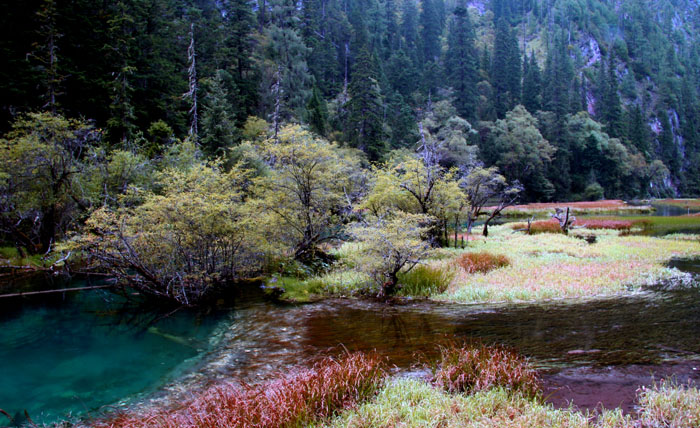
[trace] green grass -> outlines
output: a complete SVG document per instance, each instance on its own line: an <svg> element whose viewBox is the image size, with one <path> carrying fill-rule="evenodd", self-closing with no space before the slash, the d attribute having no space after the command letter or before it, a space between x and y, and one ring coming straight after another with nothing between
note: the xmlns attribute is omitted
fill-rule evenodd
<svg viewBox="0 0 700 428"><path fill-rule="evenodd" d="M25 266L44 267L51 264L51 260L43 261L43 256L39 254L35 255L28 255L24 257L21 257L17 249L13 247L0 247L0 267L2 264L16 266Z"/></svg>
<svg viewBox="0 0 700 428"><path fill-rule="evenodd" d="M401 287L397 295L408 297L410 296L419 297L427 297L444 292L452 281L455 275L453 270L436 266L422 265L418 265L408 272L399 274L399 283Z"/></svg>
<svg viewBox="0 0 700 428"><path fill-rule="evenodd" d="M588 230L588 234L595 235L597 242L592 245L583 240L561 234L546 234L528 235L514 232L507 226L492 227L488 239L471 242L467 252L475 253L486 252L505 255L512 261L510 265L490 272L471 274L459 272L446 292L433 298L440 300L469 303L478 302L505 302L534 301L559 298L589 298L628 293L663 282L689 283L689 275L665 266L666 262L675 257L693 257L700 253L700 242L695 239L678 239L678 234L666 238L642 236L621 236L617 230ZM455 251L453 260L458 260L460 253Z"/></svg>
<svg viewBox="0 0 700 428"><path fill-rule="evenodd" d="M467 395L445 393L422 381L402 378L391 381L381 391L375 399L352 410L346 411L327 423L315 427L344 428L379 428L383 427L424 428L434 427L449 428L499 428L503 427L522 428L528 427L547 428L621 428L662 427L687 428L700 426L700 393L697 389L665 384L644 390L639 395L640 415L636 417L624 415L620 409L604 410L597 415L572 409L557 409L540 401L500 387Z"/></svg>
<svg viewBox="0 0 700 428"><path fill-rule="evenodd" d="M325 274L305 279L300 279L296 277L278 277L268 281L267 285L281 288L285 291L281 294L281 299L298 302L307 302L317 300L324 297L336 296L341 297L355 296L368 294L372 292L373 288L371 279L366 275L360 272L352 270L338 270Z"/></svg>

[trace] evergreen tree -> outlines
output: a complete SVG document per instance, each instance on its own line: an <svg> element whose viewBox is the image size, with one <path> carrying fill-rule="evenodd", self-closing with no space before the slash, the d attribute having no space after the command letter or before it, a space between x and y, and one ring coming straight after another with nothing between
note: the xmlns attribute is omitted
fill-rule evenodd
<svg viewBox="0 0 700 428"><path fill-rule="evenodd" d="M201 146L205 153L211 156L224 155L226 149L232 146L236 140L237 134L233 112L233 108L229 102L229 97L224 85L226 71L220 70L213 78L205 80L205 86L207 90L204 99L201 126L201 136L200 140Z"/></svg>
<svg viewBox="0 0 700 428"><path fill-rule="evenodd" d="M375 161L380 159L385 150L385 144L383 132L383 107L381 94L378 81L377 68L374 59L367 49L362 49L359 54L353 71L353 75L349 90L350 100L347 107L348 115L346 126L346 137L351 146L364 150L370 160Z"/></svg>
<svg viewBox="0 0 700 428"><path fill-rule="evenodd" d="M531 52L529 59L524 60L523 63L527 65L523 80L522 101L523 106L531 113L541 110L542 106L542 78L540 69L535 57L534 52Z"/></svg>
<svg viewBox="0 0 700 428"><path fill-rule="evenodd" d="M493 102L495 107L496 113L499 118L504 118L507 111L511 109L520 102L521 84L521 74L522 66L520 60L521 57L514 33L505 19L500 19L497 24L495 37L493 58L490 76L493 89Z"/></svg>
<svg viewBox="0 0 700 428"><path fill-rule="evenodd" d="M326 136L328 129L328 113L326 103L320 93L318 87L314 86L312 91L312 95L310 98L306 108L306 118L311 130L315 133L321 136Z"/></svg>
<svg viewBox="0 0 700 428"><path fill-rule="evenodd" d="M448 46L444 63L449 84L453 88L456 99L454 103L460 116L472 121L476 118L478 73L477 66L478 59L474 41L475 36L467 9L463 7L457 7L454 11L448 34Z"/></svg>
<svg viewBox="0 0 700 428"><path fill-rule="evenodd" d="M646 121L641 108L638 105L631 108L628 113L626 139L631 145L635 147L645 156L647 160L650 160L650 142L649 127Z"/></svg>
<svg viewBox="0 0 700 428"><path fill-rule="evenodd" d="M604 112L604 122L607 126L608 134L614 137L620 137L622 134L622 110L618 90L618 83L615 60L613 53L611 52L608 58L607 75L605 81L605 86L603 96L603 102L605 106Z"/></svg>
<svg viewBox="0 0 700 428"><path fill-rule="evenodd" d="M422 57L425 62L436 62L440 56L440 43L439 39L441 34L441 28L439 14L434 0L422 0L422 9L420 17L422 45Z"/></svg>

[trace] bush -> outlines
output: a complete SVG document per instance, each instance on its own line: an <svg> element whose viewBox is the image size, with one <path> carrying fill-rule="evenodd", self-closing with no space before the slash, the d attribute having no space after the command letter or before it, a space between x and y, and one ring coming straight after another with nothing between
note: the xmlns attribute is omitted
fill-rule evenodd
<svg viewBox="0 0 700 428"><path fill-rule="evenodd" d="M425 265L419 265L408 272L399 274L398 278L401 288L398 294L404 296L416 296L427 297L444 292L452 281L455 275L453 271Z"/></svg>
<svg viewBox="0 0 700 428"><path fill-rule="evenodd" d="M459 346L453 343L441 348L441 354L438 363L432 368L432 383L449 392L464 392L469 393L487 390L497 387L503 387L530 397L538 396L540 392L540 382L536 372L529 364L527 360L514 352L499 346L488 346L478 343L472 343Z"/></svg>
<svg viewBox="0 0 700 428"><path fill-rule="evenodd" d="M562 233L562 231L558 221L551 219L549 220L541 220L532 222L530 226L530 234L551 233ZM527 229L527 223L515 223L510 226L514 230L518 230Z"/></svg>
<svg viewBox="0 0 700 428"><path fill-rule="evenodd" d="M587 201L598 201L604 199L604 189L599 183L595 182L590 184L585 188L584 192L584 196Z"/></svg>
<svg viewBox="0 0 700 428"><path fill-rule="evenodd" d="M510 260L504 255L494 254L487 252L479 252L477 253L466 253L460 256L457 260L457 264L463 268L468 274L479 273L485 273L489 271L510 265Z"/></svg>
<svg viewBox="0 0 700 428"><path fill-rule="evenodd" d="M209 388L191 400L166 409L152 409L142 414L121 414L107 420L97 422L93 426L100 428L175 427L184 428L245 427L268 428L301 427L317 420L330 417L342 409L350 407L373 396L382 384L386 374L381 357L375 354L352 353L339 359L329 358L322 359L310 369L298 370L280 379L252 387L223 384Z"/></svg>

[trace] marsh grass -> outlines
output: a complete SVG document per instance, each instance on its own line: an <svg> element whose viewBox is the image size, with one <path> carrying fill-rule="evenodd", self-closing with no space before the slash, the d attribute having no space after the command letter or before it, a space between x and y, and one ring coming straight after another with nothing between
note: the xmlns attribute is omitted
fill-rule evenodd
<svg viewBox="0 0 700 428"><path fill-rule="evenodd" d="M294 277L282 277L278 278L273 282L268 282L268 284L280 288L284 291L281 297L286 300L301 302L309 301L322 296L356 296L369 294L375 291L371 279L364 273L353 270L337 270L321 275L305 279L301 279Z"/></svg>
<svg viewBox="0 0 700 428"><path fill-rule="evenodd" d="M382 384L386 375L382 358L375 354L353 353L338 359L326 358L319 361L310 369L299 369L277 380L256 386L225 384L213 386L198 394L191 400L175 404L171 407L151 409L139 414L123 413L93 424L98 428L136 428L159 427L198 428L240 427L273 428L303 427L315 421L329 417L344 409L373 397Z"/></svg>
<svg viewBox="0 0 700 428"><path fill-rule="evenodd" d="M492 227L488 240L472 244L464 254L486 252L496 254L506 254L511 261L510 265L484 273L468 273L460 269L445 293L433 297L438 300L462 302L507 302L530 301L563 298L592 298L633 292L662 283L686 284L689 275L665 265L672 258L693 257L700 253L700 242L696 239L661 238L644 236L620 236L620 232L615 230L592 230L588 232L596 237L596 245L591 245L583 240L561 234L514 234L508 225ZM455 257L464 257L455 252Z"/></svg>
<svg viewBox="0 0 700 428"><path fill-rule="evenodd" d="M435 294L439 294L444 292L455 277L455 272L451 269L445 267L426 265L418 265L408 272L399 274L399 283L401 287L397 295L408 297L409 296L424 297L428 297Z"/></svg>
<svg viewBox="0 0 700 428"><path fill-rule="evenodd" d="M511 265L510 259L506 256L501 254L494 254L487 252L469 252L461 255L456 261L459 266L468 274L479 273L486 273L496 269Z"/></svg>
<svg viewBox="0 0 700 428"><path fill-rule="evenodd" d="M536 371L531 367L526 359L513 351L500 346L471 343L457 344L453 343L440 347L440 358L432 369L432 383L438 387L452 393L462 392L469 393L488 390L499 387L533 398L540 395L540 381Z"/></svg>
<svg viewBox="0 0 700 428"><path fill-rule="evenodd" d="M641 388L638 393L638 401L640 406L639 419L642 427L659 427L692 428L700 427L700 391L697 387L678 385L673 382L664 381L649 388Z"/></svg>
<svg viewBox="0 0 700 428"><path fill-rule="evenodd" d="M388 427L417 428L569 428L696 428L700 425L697 418L700 405L700 392L694 388L671 386L657 386L641 391L638 396L639 416L625 414L619 409L600 409L597 413L581 412L572 407L567 409L556 409L550 405L502 387L498 387L465 395L445 393L422 381L403 378L389 382L374 399L353 410L346 411L323 426L331 428L365 428Z"/></svg>

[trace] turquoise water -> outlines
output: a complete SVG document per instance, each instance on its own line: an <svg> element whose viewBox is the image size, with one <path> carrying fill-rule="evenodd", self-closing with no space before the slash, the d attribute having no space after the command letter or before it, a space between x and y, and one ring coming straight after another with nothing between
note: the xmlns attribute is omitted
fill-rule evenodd
<svg viewBox="0 0 700 428"><path fill-rule="evenodd" d="M284 373L291 367L308 363L321 355L360 350L376 350L401 370L411 369L415 363L435 355L438 344L445 340L474 338L509 345L531 358L538 367L555 371L572 367L620 368L643 364L641 371L649 372L654 366L700 360L700 289L649 292L631 296L585 302L555 301L537 305L472 305L438 304L420 300L386 304L371 301L331 300L305 305L276 304L263 299L257 286L238 294L233 307L203 314L181 310L167 317L126 302L124 298L104 290L64 294L38 299L0 299L0 409L21 417L25 409L34 421L47 423L72 417L99 416L105 410L150 398L172 382L197 387L220 381L242 381L252 383ZM700 260L677 260L672 265L688 272L700 273ZM674 374L695 374L695 366L686 373L679 369ZM0 428L10 421L0 414Z"/></svg>
<svg viewBox="0 0 700 428"><path fill-rule="evenodd" d="M35 423L46 423L74 416L93 413L101 407L138 394L149 393L197 363L197 357L210 347L209 336L222 317L212 316L200 317L191 312L180 311L166 318L158 319L164 314L139 312L122 297L102 290L69 293L38 299L4 299L0 304L0 408L12 415L23 415L25 410ZM9 419L0 414L0 426L7 426Z"/></svg>

